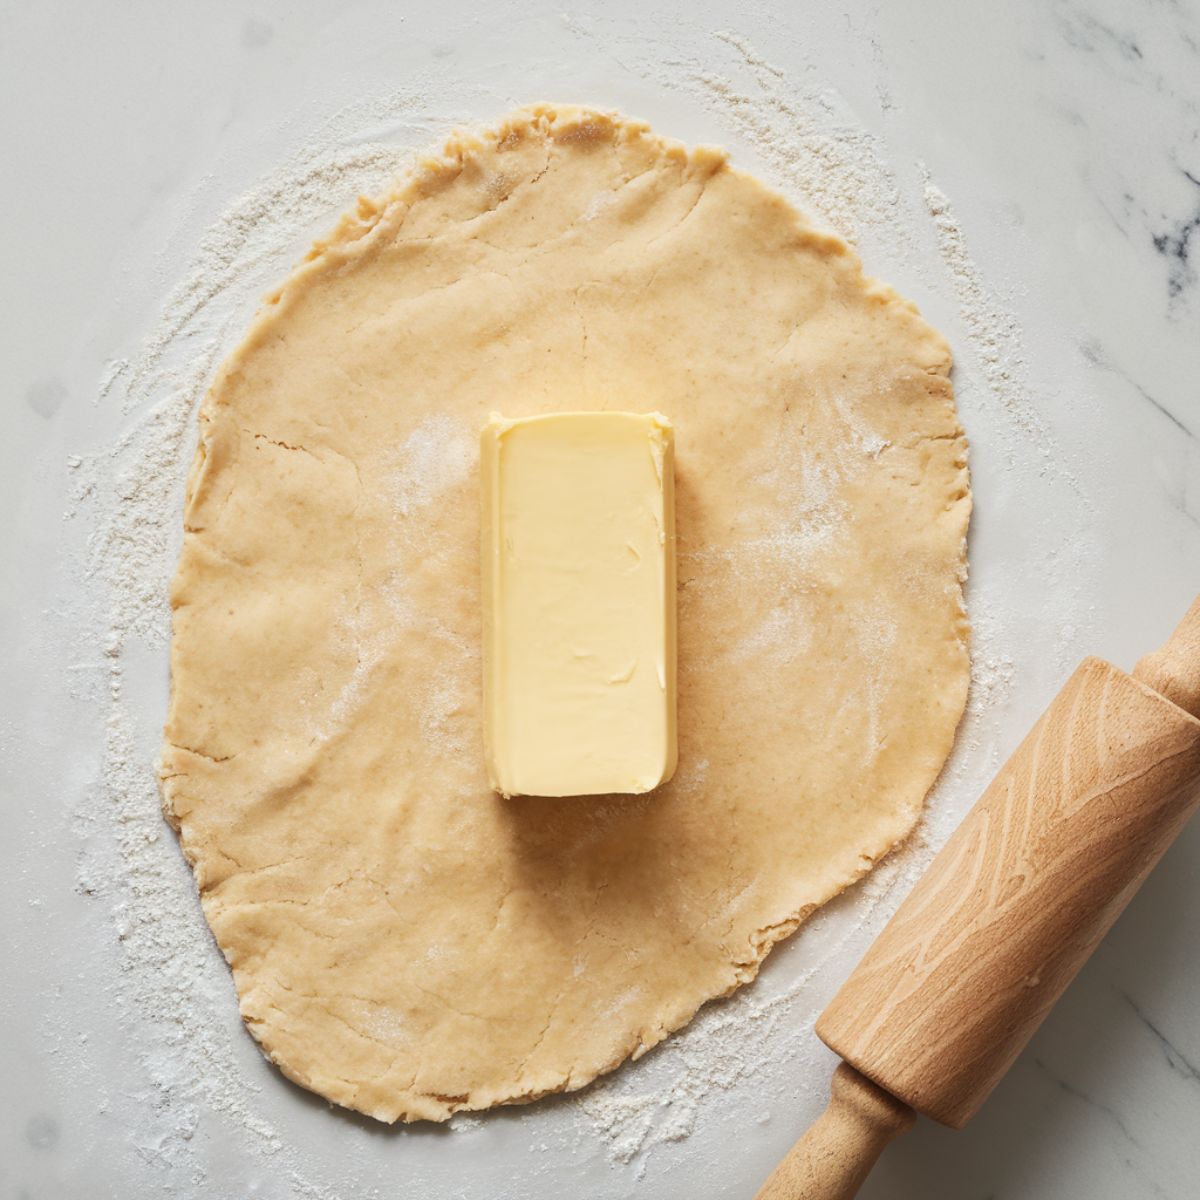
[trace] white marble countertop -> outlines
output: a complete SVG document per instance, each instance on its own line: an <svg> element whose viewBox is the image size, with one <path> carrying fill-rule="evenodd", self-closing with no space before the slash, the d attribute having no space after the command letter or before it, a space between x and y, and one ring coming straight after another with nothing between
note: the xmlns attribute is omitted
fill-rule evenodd
<svg viewBox="0 0 1200 1200"><path fill-rule="evenodd" d="M928 841L942 839L1084 652L1127 666L1164 637L1200 586L1200 15L1195 0L1021 0L988 6L941 0L662 5L649 1L409 5L357 0L196 4L13 1L0 48L6 261L1 285L8 380L3 461L6 665L0 890L9 946L0 988L0 1200L163 1196L297 1198L747 1197L824 1102L832 1059L811 1034L812 1021L904 889L854 890L774 956L751 992L781 1001L753 1069L705 1066L705 1087L690 1086L696 1035L623 1070L592 1112L565 1100L432 1129L389 1130L339 1114L281 1080L241 1030L226 970L206 935L175 843L153 810L153 754L166 684L162 641L131 617L117 643L106 635L105 565L117 561L152 593L172 547L157 526L132 531L133 549L106 541L98 494L127 498L148 485L120 445L155 419L130 370L221 214L351 107L334 138L413 146L436 143L452 120L485 120L535 98L618 106L685 140L715 142L829 221L853 224L867 193L885 207L853 233L870 269L913 297L954 343L977 500L969 602L979 638L971 720L931 804ZM1200 823L1181 837L973 1124L957 1134L924 1121L884 1156L863 1197L1125 1200L1200 1195ZM298 196L294 245L259 256L236 288L222 349L232 345L255 299L354 194ZM819 178L822 137L837 163L860 163L863 186ZM804 154L780 154L776 137L797 132ZM725 1005L725 1034L749 1008Z"/></svg>

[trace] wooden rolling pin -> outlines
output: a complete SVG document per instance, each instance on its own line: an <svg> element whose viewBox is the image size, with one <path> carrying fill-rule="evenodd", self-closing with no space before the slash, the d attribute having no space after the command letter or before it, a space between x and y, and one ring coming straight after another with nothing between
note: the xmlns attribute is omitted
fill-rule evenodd
<svg viewBox="0 0 1200 1200"><path fill-rule="evenodd" d="M1164 647L1140 660L1131 676L1095 657L1084 661L933 862L816 1023L816 1033L844 1060L835 1071L829 1105L760 1190L756 1200L848 1200L856 1194L885 1145L911 1126L918 1111L957 1129L973 1116L1200 803L1200 598Z"/></svg>

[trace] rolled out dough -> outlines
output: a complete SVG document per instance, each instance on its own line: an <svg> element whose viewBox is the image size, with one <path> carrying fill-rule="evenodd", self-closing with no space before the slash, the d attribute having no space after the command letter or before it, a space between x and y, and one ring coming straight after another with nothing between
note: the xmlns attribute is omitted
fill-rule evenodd
<svg viewBox="0 0 1200 1200"><path fill-rule="evenodd" d="M494 131L458 136L380 203L363 201L284 283L221 370L200 413L200 444L187 490L184 545L174 587L173 688L161 771L166 811L194 868L207 918L233 972L245 1021L268 1055L297 1083L384 1121L430 1119L578 1087L653 1046L706 1002L751 980L770 947L907 835L948 752L966 697L968 665L962 586L969 499L965 442L953 407L948 346L894 291L863 276L857 255L712 149L687 150L634 122L587 109L541 106L517 112ZM481 748L477 432L489 413L633 407L665 411L677 426L679 573L679 772L650 796L568 801L498 798L488 787Z"/></svg>

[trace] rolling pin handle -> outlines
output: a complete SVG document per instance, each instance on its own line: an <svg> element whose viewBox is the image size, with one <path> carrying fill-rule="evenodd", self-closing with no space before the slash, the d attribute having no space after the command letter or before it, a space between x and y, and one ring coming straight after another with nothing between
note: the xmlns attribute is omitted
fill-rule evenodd
<svg viewBox="0 0 1200 1200"><path fill-rule="evenodd" d="M1200 717L1200 597L1193 604L1168 640L1161 648L1146 655L1137 663L1132 673L1135 678L1194 716Z"/></svg>
<svg viewBox="0 0 1200 1200"><path fill-rule="evenodd" d="M853 1200L884 1148L913 1125L916 1116L910 1107L882 1089L844 1062L837 1067L833 1078L830 1101L823 1113L789 1152L757 1194L755 1200Z"/></svg>

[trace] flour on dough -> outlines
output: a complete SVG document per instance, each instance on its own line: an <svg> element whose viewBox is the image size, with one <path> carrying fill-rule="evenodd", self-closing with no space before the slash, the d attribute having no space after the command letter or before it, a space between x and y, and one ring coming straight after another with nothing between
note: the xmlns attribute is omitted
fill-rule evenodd
<svg viewBox="0 0 1200 1200"><path fill-rule="evenodd" d="M385 1121L431 1119L579 1087L677 1030L706 1001L752 980L769 948L907 835L949 750L968 687L967 628L961 599L969 502L965 442L954 411L947 344L892 290L863 276L857 256L715 150L688 150L633 121L581 108L541 106L519 111L494 131L458 135L389 197L361 203L282 285L220 371L200 414L200 443L186 497L184 546L173 589L172 695L161 771L166 810L194 869L208 921L232 969L245 1021L270 1058L303 1087ZM604 407L664 411L677 426L680 768L674 782L653 795L578 801L497 798L486 783L481 745L476 434L491 409L512 415Z"/></svg>

